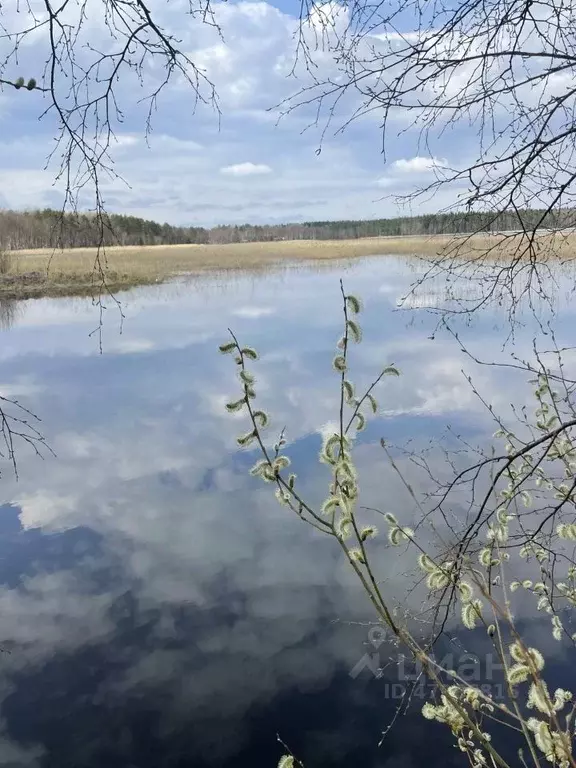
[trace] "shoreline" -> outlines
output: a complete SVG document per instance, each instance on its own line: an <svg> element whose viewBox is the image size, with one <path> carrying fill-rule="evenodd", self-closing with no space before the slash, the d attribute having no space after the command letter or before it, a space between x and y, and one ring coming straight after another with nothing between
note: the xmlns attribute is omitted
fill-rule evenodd
<svg viewBox="0 0 576 768"><path fill-rule="evenodd" d="M4 252L0 265L0 299L11 300L65 296L90 296L158 283L183 275L192 276L208 272L255 271L282 266L314 265L380 255L435 255L464 238L465 248L460 255L470 254L480 258L501 241L502 235L487 235L468 237L462 235L440 236L375 237L349 240L305 240L223 244L186 244L146 246L111 246L99 254L97 248L82 248L59 251L48 249ZM568 236L571 252L576 250L576 237ZM102 268L106 276L105 287L100 277Z"/></svg>

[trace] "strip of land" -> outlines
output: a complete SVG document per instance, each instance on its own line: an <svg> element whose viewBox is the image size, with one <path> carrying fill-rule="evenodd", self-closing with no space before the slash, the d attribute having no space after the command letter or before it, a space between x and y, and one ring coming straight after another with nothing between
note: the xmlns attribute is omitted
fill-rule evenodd
<svg viewBox="0 0 576 768"><path fill-rule="evenodd" d="M29 298L42 296L93 295L105 290L115 291L135 286L164 281L179 275L233 270L254 271L283 265L353 259L369 255L404 254L437 254L455 242L451 236L408 236L404 237L385 237L344 240L285 241L229 244L109 247L102 254L95 248L84 249L15 251L0 253L0 298ZM497 242L499 235L467 238L465 248L471 252L484 253ZM103 287L102 274L106 279Z"/></svg>

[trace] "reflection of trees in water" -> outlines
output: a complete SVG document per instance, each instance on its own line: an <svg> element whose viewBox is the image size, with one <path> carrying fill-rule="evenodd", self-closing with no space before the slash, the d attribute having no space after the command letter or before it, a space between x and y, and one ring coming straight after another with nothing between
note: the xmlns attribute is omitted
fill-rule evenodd
<svg viewBox="0 0 576 768"><path fill-rule="evenodd" d="M0 298L0 330L10 330L20 315L21 313L21 301L14 299Z"/></svg>
<svg viewBox="0 0 576 768"><path fill-rule="evenodd" d="M17 475L16 465L15 444L19 441L23 441L32 447L37 454L41 455L41 449L45 444L44 438L36 427L38 419L31 411L21 405L16 401L0 394L0 458L9 462ZM22 302L16 299L0 298L0 330L10 330L22 313Z"/></svg>

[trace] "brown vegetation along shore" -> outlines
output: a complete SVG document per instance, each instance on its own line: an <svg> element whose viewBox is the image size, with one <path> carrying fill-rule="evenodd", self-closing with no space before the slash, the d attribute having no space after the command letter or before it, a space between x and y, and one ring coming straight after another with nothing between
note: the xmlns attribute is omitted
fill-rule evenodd
<svg viewBox="0 0 576 768"><path fill-rule="evenodd" d="M106 277L106 287L113 291L138 285L160 282L178 275L214 271L239 270L256 270L274 266L348 259L381 254L435 254L454 241L448 236L424 237L410 236L328 241L285 241L231 244L109 247L101 258ZM0 256L0 298L29 298L39 296L79 295L93 295L101 290L100 266L95 248L61 250L39 250L3 252ZM493 236L480 236L467 241L466 248L477 253L484 252L498 240Z"/></svg>

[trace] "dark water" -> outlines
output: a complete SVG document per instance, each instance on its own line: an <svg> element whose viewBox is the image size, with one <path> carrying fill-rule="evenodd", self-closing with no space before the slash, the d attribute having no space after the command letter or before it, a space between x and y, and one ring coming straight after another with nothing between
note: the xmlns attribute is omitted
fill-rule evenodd
<svg viewBox="0 0 576 768"><path fill-rule="evenodd" d="M41 430L56 455L38 458L26 444L17 444L18 483L7 461L2 461L0 537L0 764L7 766L139 766L274 766L283 751L277 735L309 766L352 765L397 767L464 764L444 727L425 721L417 712L401 717L380 748L378 743L398 704L394 673L379 680L361 661L376 649L370 635L371 608L332 542L292 517L247 472L256 455L237 452L234 440L245 424L222 412L224 403L237 392L231 361L216 353L229 325L260 352L258 390L278 429L288 425L289 453L310 499L322 500L328 477L316 461L322 427L336 416L338 389L330 364L340 325L338 277L365 299L364 342L355 352L353 379L366 384L382 365L394 362L402 371L401 379L387 378L379 394L383 413L363 434L356 447L365 504L413 518L417 513L379 446L380 436L393 443L437 446L461 436L470 441L485 439L494 429L461 369L474 376L474 384L500 412L530 397L522 374L473 364L450 333L435 330L437 318L417 310L397 311L397 303L414 277L413 268L389 257L319 272L306 270L257 277L207 278L193 283L146 288L122 296L126 318L121 336L115 307L106 309L102 356L98 351L98 311L85 300L30 301L3 309L4 330L0 332L0 394L15 398L42 418ZM504 359L509 328L503 310L489 309L461 332L475 354ZM528 320L516 330L514 351L529 356L537 324ZM569 301L559 298L558 343L568 343L573 312ZM403 569L395 563L386 574L387 587L402 595ZM411 305L434 303L444 288L437 283Z"/></svg>

